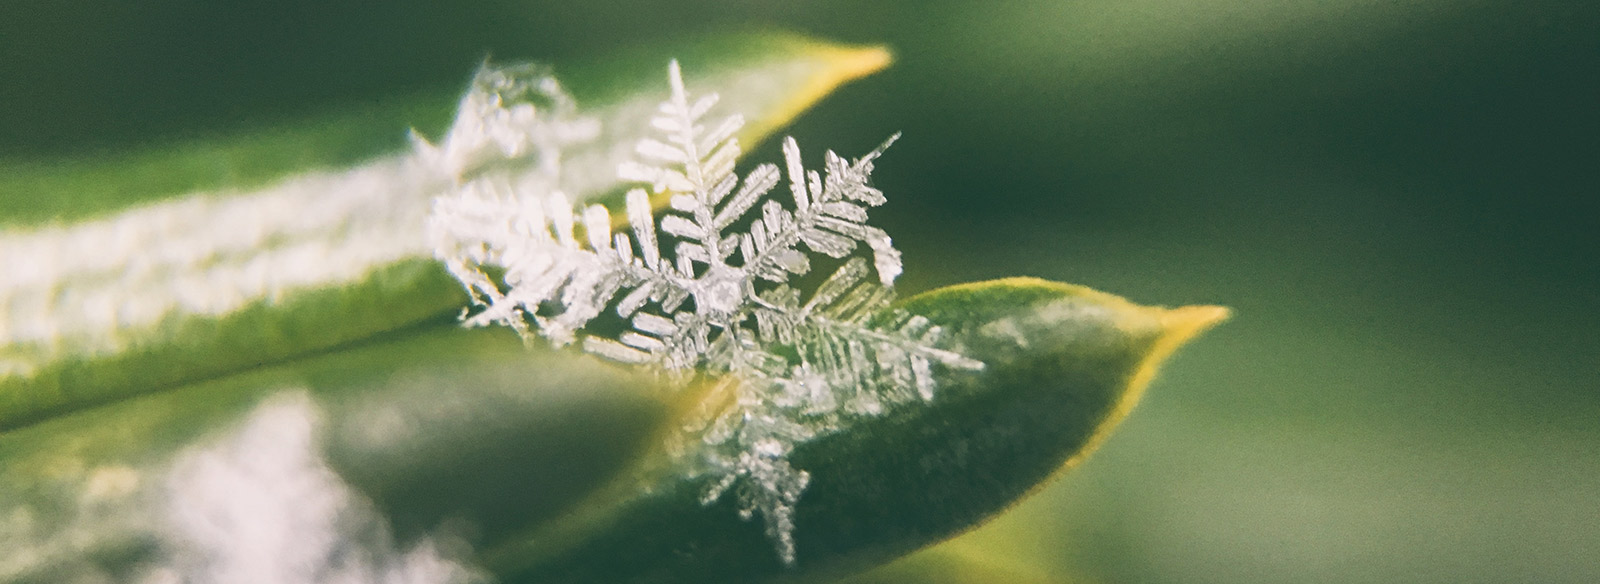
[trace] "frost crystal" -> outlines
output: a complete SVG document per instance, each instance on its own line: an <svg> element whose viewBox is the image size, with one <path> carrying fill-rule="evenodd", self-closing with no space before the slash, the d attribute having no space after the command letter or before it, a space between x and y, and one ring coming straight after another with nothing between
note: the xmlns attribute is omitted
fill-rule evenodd
<svg viewBox="0 0 1600 584"><path fill-rule="evenodd" d="M600 130L596 121L576 116L577 105L546 67L534 64L521 64L504 67L493 67L485 61L475 74L469 90L459 103L457 117L441 145L435 146L413 133L413 140L422 161L445 175L461 179L493 169L532 166L516 174L526 180L553 181L549 184L520 184L519 189L549 190L559 176L561 148L593 139Z"/></svg>
<svg viewBox="0 0 1600 584"><path fill-rule="evenodd" d="M644 161L622 164L619 177L644 183L671 205L657 223L646 188L635 188L624 196L628 230L613 233L610 212L596 204L576 211L564 193L527 188L530 182L485 173L462 182L454 193L438 199L429 225L440 257L469 290L478 309L463 315L467 325L507 324L528 339L541 337L558 347L579 342L586 351L617 361L650 366L682 381L701 375L734 395L734 403L700 431L706 447L694 465L712 481L703 499L708 506L731 492L744 519L760 513L784 563L795 562L794 511L811 476L789 464L789 454L797 445L835 430L844 419L880 414L894 405L933 398L933 366L977 370L983 364L937 346L941 331L924 318L890 308L893 281L902 272L901 257L884 231L866 224L868 208L885 203L884 195L867 184L875 161L894 140L851 162L828 151L822 173L804 170L796 141L784 139L785 169L763 163L741 179L733 172L740 150L735 135L744 122L737 114L710 124L702 123L718 99L714 94L691 99L675 60L669 67L671 94L651 121L660 138L641 140L635 151ZM463 102L464 135L479 136L466 150L488 141L499 146L497 124L510 121L529 135L543 134L536 110L470 94ZM806 295L795 283L813 264L803 247L844 263ZM619 335L602 335L585 328L609 309L627 324ZM766 197L786 178L790 206ZM442 157L453 161L454 129ZM872 261L851 255L864 243ZM484 268L502 271L502 287ZM482 111L467 111L483 103L493 105Z"/></svg>

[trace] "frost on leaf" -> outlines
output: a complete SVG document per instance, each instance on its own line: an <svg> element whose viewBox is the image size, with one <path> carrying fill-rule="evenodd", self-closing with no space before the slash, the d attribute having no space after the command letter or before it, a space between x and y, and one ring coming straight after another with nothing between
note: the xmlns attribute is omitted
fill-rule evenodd
<svg viewBox="0 0 1600 584"><path fill-rule="evenodd" d="M421 159L444 175L461 179L495 168L518 168L519 179L551 182L547 184L522 184L521 188L539 190L552 188L560 170L560 152L564 147L593 139L599 133L596 121L578 117L576 103L563 89L547 67L535 64L492 66L485 61L475 74L468 91L459 102L456 119L439 145L434 145L413 132L413 140Z"/></svg>
<svg viewBox="0 0 1600 584"><path fill-rule="evenodd" d="M734 396L734 403L700 430L705 448L693 449L696 472L710 479L703 501L708 505L731 495L746 520L760 513L784 563L795 562L794 510L811 477L789 463L789 454L800 444L833 431L849 418L877 415L896 405L933 398L935 366L977 370L983 364L938 346L941 331L924 318L891 308L892 284L902 270L901 257L884 231L866 224L868 209L885 203L884 194L867 184L875 161L895 139L852 161L828 151L821 172L805 170L795 140L783 140L784 167L763 163L741 177L734 173L741 116L707 119L717 96L690 96L675 60L669 67L670 95L650 122L657 135L637 144L638 161L621 165L619 177L643 184L625 194L626 228L613 232L612 214L598 204L575 210L565 195L487 174L462 181L456 191L437 200L430 226L440 257L471 292L477 309L464 316L467 325L501 324L558 346L578 343L587 351L617 361L652 367L678 380L709 379ZM840 265L813 289L796 282L812 270L813 260ZM609 311L624 323L621 334L596 334L585 328ZM669 202L671 208L656 218L650 191ZM523 130L533 136L543 131L536 111ZM499 112L472 120L523 119ZM515 112L518 106L496 101L495 107ZM494 130L468 129L483 136L498 136ZM462 108L479 105L469 94ZM781 186L788 197L769 196Z"/></svg>

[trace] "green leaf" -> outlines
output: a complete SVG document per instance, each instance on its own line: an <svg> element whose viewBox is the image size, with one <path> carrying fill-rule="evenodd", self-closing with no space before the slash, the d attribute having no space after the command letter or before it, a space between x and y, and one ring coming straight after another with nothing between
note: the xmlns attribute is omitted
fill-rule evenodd
<svg viewBox="0 0 1600 584"><path fill-rule="evenodd" d="M387 157L410 147L408 128L435 137L447 129L474 63L463 62L460 83L339 107L314 117L216 130L217 136L155 145L136 151L92 152L50 159L0 158L0 229L29 229L105 217L133 207L189 195L223 197L265 187L306 171L336 171ZM773 133L840 85L886 67L890 55L880 47L846 46L786 33L767 32L723 34L647 46L574 63L557 63L555 73L584 109L619 110L632 106L653 107L665 94L665 62L675 57L685 64L686 81L702 91L722 91L724 108L744 114L749 122L739 136L745 144L754 144Z"/></svg>
<svg viewBox="0 0 1600 584"><path fill-rule="evenodd" d="M185 537L180 520L186 512L230 518L247 513L266 532L314 528L322 522L341 521L328 546L361 545L364 526L390 525L401 543L421 536L446 521L472 525L475 537L496 539L554 516L619 470L653 439L671 411L648 380L592 358L527 348L504 330L468 330L452 325L422 330L390 340L60 416L0 435L0 582L134 581L141 567L165 563L174 537ZM218 538L236 554L271 554L275 542L257 539L247 544ZM264 496L230 492L261 481L284 490ZM318 508L330 498L350 500L337 508ZM320 534L302 533L309 547ZM383 545L365 552L382 555Z"/></svg>
<svg viewBox="0 0 1600 584"><path fill-rule="evenodd" d="M684 429L728 406L728 396L672 391L627 370L570 352L526 349L505 331L463 331L452 320L465 298L425 249L420 221L436 186L416 179L388 128L416 124L433 136L453 101L439 94L381 104L357 114L221 141L98 160L0 166L0 258L11 272L0 291L0 489L0 581L137 580L190 546L234 546L227 526L264 524L282 531L286 545L350 546L376 558L421 549L471 549L459 558L508 582L720 582L821 581L882 564L981 523L1092 451L1133 406L1163 358L1227 312L1218 307L1150 308L1080 287L1023 279L951 287L903 301L900 307L932 319L964 354L987 363L981 372L942 371L934 400L895 407L881 417L848 421L836 432L798 447L789 459L813 477L797 509L798 565L784 566L758 523L741 520L729 500L702 506L707 480L687 470L702 442ZM559 72L610 134L564 160L567 193L603 203L618 189L611 170L633 135L661 95L662 54L681 58L697 91L722 93L724 107L751 120L742 139L753 143L839 84L882 67L887 53L771 35L725 38ZM324 209L273 209L283 192L314 193L317 204L378 197L331 215ZM273 498L237 496L232 490L281 479ZM980 575L1004 573L947 566L926 571ZM208 238L231 238L235 244L207 247ZM57 206L67 192L80 204Z"/></svg>
<svg viewBox="0 0 1600 584"><path fill-rule="evenodd" d="M445 186L417 178L403 152L407 127L442 128L461 89L452 88L231 138L109 157L40 163L0 162L0 261L9 272L0 290L0 433L71 410L305 355L421 323L444 322L466 303L459 285L433 261L421 227L432 194ZM721 93L723 109L751 120L741 139L756 142L840 84L884 67L888 55L883 49L846 47L785 35L733 35L557 69L587 112L604 124L601 139L565 158L565 190L576 197L600 197L616 189L615 161L630 150L642 120L666 92L665 63L674 54L683 58L697 91ZM312 201L327 208L305 208L285 201Z"/></svg>
<svg viewBox="0 0 1600 584"><path fill-rule="evenodd" d="M964 550L949 550L942 546L914 554L873 570L839 580L840 584L1071 584L1074 580L1056 575L1048 575L1030 567L1013 565Z"/></svg>
<svg viewBox="0 0 1600 584"><path fill-rule="evenodd" d="M120 578L163 557L180 506L208 506L206 483L186 471L198 461L257 480L283 475L312 484L312 498L347 490L373 502L367 513L407 542L444 524L468 526L482 563L505 582L755 582L802 576L817 581L883 563L972 527L1087 454L1131 408L1163 359L1185 341L1227 315L1218 307L1150 308L1076 286L1015 279L940 289L901 303L951 331L951 340L988 365L979 373L945 372L937 398L857 422L796 450L792 460L814 477L797 510L799 566L783 568L759 524L743 521L727 503L701 506L702 480L685 475L663 444L699 445L693 436L661 437L720 402L716 396L688 395L666 402L668 391L615 366L570 351L527 350L507 331L430 327L351 349L56 417L0 436L0 542L9 552L0 562L0 581L56 580L102 572ZM263 503L228 493L222 512ZM270 423L268 441L250 442L251 428ZM285 460L306 460L286 470L255 461ZM321 487L314 479L323 468L336 478Z"/></svg>
<svg viewBox="0 0 1600 584"><path fill-rule="evenodd" d="M803 575L819 580L880 564L979 524L1094 449L1135 404L1161 362L1189 338L1226 317L1226 308L1203 306L1169 309L1144 307L1090 289L1029 279L1014 279L940 289L905 301L901 306L946 328L965 355L987 363L982 373L943 372L938 395L929 403L904 406L879 417L849 422L837 433L798 447L790 460L813 478L796 511L798 566L783 567L758 523L742 521L726 499L705 510L698 502L710 479L694 477L665 455L595 497L573 514L487 551L486 562L506 582L575 583L666 582L757 582Z"/></svg>

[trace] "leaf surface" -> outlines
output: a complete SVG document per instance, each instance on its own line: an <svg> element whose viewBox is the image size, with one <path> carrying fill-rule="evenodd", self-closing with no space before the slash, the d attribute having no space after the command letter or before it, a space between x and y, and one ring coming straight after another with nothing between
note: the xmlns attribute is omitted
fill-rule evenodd
<svg viewBox="0 0 1600 584"><path fill-rule="evenodd" d="M944 288L901 303L951 330L954 343L989 365L982 373L942 372L941 390L931 402L906 404L881 417L859 420L796 450L793 461L814 479L798 506L799 565L784 568L758 522L742 521L728 502L701 506L705 479L687 475L665 445L695 446L694 437L675 435L684 424L719 406L716 396L677 394L614 365L572 351L528 350L507 331L430 327L357 347L64 415L0 437L0 541L10 553L0 560L0 580L51 581L98 573L123 578L198 543L182 519L196 507L215 516L264 507L245 531L328 523L319 513L361 517L394 535L375 544L360 533L333 532L332 539L374 555L393 554L452 525L479 551L459 561L491 570L502 582L714 582L823 581L881 564L981 523L1093 449L1134 404L1161 361L1186 340L1226 316L1218 307L1151 308L1076 286L1020 279ZM296 499L342 501L331 510L226 490L226 497L205 497L241 475L252 482L286 476L303 491ZM261 554L254 546L236 545L231 553Z"/></svg>
<svg viewBox="0 0 1600 584"><path fill-rule="evenodd" d="M495 538L554 516L621 468L650 440L670 412L648 380L591 358L526 349L512 334L447 325L272 367L77 411L0 435L0 550L0 582L140 581L140 569L184 569L183 556L201 551L222 563L242 561L277 567L355 547L372 556L399 556L407 542L426 537L445 523L471 525L471 537Z"/></svg>
<svg viewBox="0 0 1600 584"><path fill-rule="evenodd" d="M1048 575L1026 566L1013 565L971 552L947 550L942 547L925 550L864 573L840 579L839 584L993 584L997 583L1018 584L1072 584L1075 580L1054 575Z"/></svg>
<svg viewBox="0 0 1600 584"><path fill-rule="evenodd" d="M466 301L459 285L435 263L421 227L433 195L447 185L418 168L404 148L408 126L440 127L455 104L455 93L435 93L380 103L366 109L228 139L111 157L61 162L0 164L0 260L7 272L0 295L0 432L85 406L281 361L421 323L447 321ZM677 53L693 65L689 83L722 94L722 107L752 120L741 138L752 142L764 137L840 84L883 67L888 55L880 48L847 47L785 35L738 35L666 47L586 66L557 68L584 108L603 125L600 139L566 157L563 188L576 197L599 197L617 189L616 163L631 152L648 113L667 91L661 80L667 57Z"/></svg>
<svg viewBox="0 0 1600 584"><path fill-rule="evenodd" d="M702 510L699 501L708 481L671 464L650 468L600 495L572 515L489 551L488 564L508 582L578 583L621 582L755 582L803 577L822 580L888 561L977 525L1091 452L1135 404L1162 361L1187 340L1226 317L1226 309L1206 305L1172 309L1145 307L1085 288L1029 279L1013 279L944 288L906 300L900 306L944 326L964 355L986 362L981 373L942 371L938 394L931 402L906 405L878 417L847 422L839 432L797 447L790 460L813 477L797 508L795 536L799 552L797 568L783 568L756 522L742 521L728 500Z"/></svg>

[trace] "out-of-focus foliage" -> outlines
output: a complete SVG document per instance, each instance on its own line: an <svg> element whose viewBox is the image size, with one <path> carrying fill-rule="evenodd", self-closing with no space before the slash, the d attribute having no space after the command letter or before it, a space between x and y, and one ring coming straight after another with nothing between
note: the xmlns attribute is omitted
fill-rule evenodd
<svg viewBox="0 0 1600 584"><path fill-rule="evenodd" d="M402 2L379 11L356 2L252 2L244 6L169 0L137 3L57 2L6 6L0 27L0 149L13 158L113 149L165 137L223 132L463 79L462 67L485 54L560 59L698 30L756 23L896 47L897 68L829 99L794 128L799 139L859 152L894 130L906 132L895 156L916 163L880 169L880 187L915 194L877 215L907 255L906 290L1017 273L1069 280L1147 300L1219 300L1234 305L1241 317L1171 367L1184 391L1156 393L1095 461L960 544L999 563L1102 582L1589 582L1599 578L1600 524L1591 519L1600 497L1600 364L1595 192L1600 7L1590 2L1171 0L991 3L933 2Z"/></svg>

